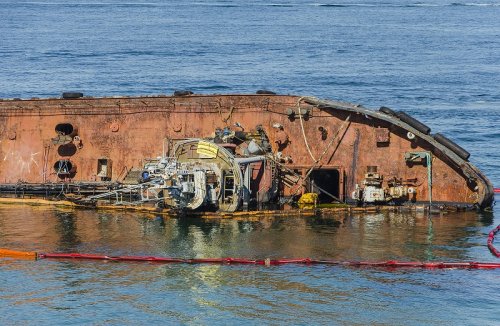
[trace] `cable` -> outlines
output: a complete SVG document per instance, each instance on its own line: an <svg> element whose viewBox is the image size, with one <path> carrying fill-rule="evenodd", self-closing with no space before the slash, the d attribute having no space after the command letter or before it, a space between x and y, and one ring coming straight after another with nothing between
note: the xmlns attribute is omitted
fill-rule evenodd
<svg viewBox="0 0 500 326"><path fill-rule="evenodd" d="M301 128L302 133L304 141L305 144L309 154L315 165L318 161L314 156L312 153L308 143L304 128L302 115L300 105L300 103L303 98L304 97L300 97L297 102L297 108L298 112L297 113L299 117Z"/></svg>

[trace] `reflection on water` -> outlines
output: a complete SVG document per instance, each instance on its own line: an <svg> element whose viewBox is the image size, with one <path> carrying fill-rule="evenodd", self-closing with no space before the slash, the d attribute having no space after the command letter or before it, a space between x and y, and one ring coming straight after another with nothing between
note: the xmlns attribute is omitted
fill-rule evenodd
<svg viewBox="0 0 500 326"><path fill-rule="evenodd" d="M19 207L2 206L0 210L2 217L0 224L1 246L30 250L64 252L94 252L112 254L139 254L175 256L190 258L235 256L253 258L305 257L348 260L361 259L414 259L421 260L478 258L470 249L476 246L483 246L485 230L493 226L493 213L461 212L434 216L430 220L425 213L398 213L390 212L347 216L321 217L265 217L248 220L234 219L166 218L160 216L144 215L128 212L101 212L82 210L65 210L25 206Z"/></svg>
<svg viewBox="0 0 500 326"><path fill-rule="evenodd" d="M4 289L0 295L1 302L14 309L0 309L4 317L21 321L28 312L36 311L39 323L55 323L54 313L73 323L142 323L149 322L200 323L249 321L259 318L271 323L305 323L309 321L364 324L382 321L399 324L396 315L411 323L430 324L443 320L491 322L500 299L489 295L498 282L499 271L435 270L396 270L347 268L336 266L261 266L189 265L59 260L24 261L0 259L0 277L4 282ZM433 216L432 221L423 213L383 213L324 218L318 217L265 217L248 220L217 219L213 220L165 218L128 212L107 212L20 206L0 206L0 247L47 252L69 252L102 253L113 255L150 255L184 257L310 258L349 260L464 260L487 261L493 260L486 248L486 235L494 225L493 213L465 212ZM437 305L442 309L428 311L427 307ZM483 312L492 307L491 314Z"/></svg>
<svg viewBox="0 0 500 326"><path fill-rule="evenodd" d="M55 219L55 229L60 235L59 246L58 250L74 250L79 246L80 242L79 238L76 232L76 216L74 212L64 212L54 211Z"/></svg>

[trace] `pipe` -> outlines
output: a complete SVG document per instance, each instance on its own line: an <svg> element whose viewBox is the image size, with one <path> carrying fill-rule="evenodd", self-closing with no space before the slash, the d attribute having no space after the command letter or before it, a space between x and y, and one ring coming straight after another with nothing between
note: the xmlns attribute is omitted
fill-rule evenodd
<svg viewBox="0 0 500 326"><path fill-rule="evenodd" d="M241 165L250 164L252 163L264 161L266 157L264 156L252 156L254 157L242 158L234 158L234 161L239 164Z"/></svg>

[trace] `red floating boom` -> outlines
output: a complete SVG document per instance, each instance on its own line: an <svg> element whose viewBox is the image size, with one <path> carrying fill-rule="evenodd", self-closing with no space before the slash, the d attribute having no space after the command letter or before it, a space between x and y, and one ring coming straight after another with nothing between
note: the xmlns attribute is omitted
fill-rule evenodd
<svg viewBox="0 0 500 326"><path fill-rule="evenodd" d="M28 259L66 259L97 260L127 262L144 262L167 263L201 264L248 265L266 265L264 266L291 264L302 265L332 265L356 267L389 268L413 268L436 269L454 269L458 268L469 269L495 269L500 268L500 263L484 262L409 262L392 260L375 262L369 261L352 261L320 260L307 258L293 259L272 259L268 258L264 259L226 258L201 258L189 259L151 256L113 256L93 254L67 253L43 253L16 251L8 249L0 249L0 257L6 257ZM500 225L499 225L489 233L487 243L489 249L495 256L500 258L500 253L493 245L496 234L500 231Z"/></svg>
<svg viewBox="0 0 500 326"><path fill-rule="evenodd" d="M494 188L494 192L496 193L500 193L500 188Z"/></svg>
<svg viewBox="0 0 500 326"><path fill-rule="evenodd" d="M355 267L390 268L413 268L436 269L464 268L467 269L493 269L500 268L500 263L480 262L409 262L392 260L375 262L369 261L352 261L320 260L307 258L293 259L256 259L234 258L202 258L190 259L163 257L147 256L113 256L92 254L70 253L42 253L15 251L7 249L0 249L0 257L43 259L63 259L96 260L126 262L143 262L166 263L201 264L242 265L262 265L269 266L290 264L301 265L331 265ZM492 245L494 234L500 230L500 225L490 235L492 236L488 240L488 245L494 254L500 257L500 254Z"/></svg>
<svg viewBox="0 0 500 326"><path fill-rule="evenodd" d="M262 259L226 258L205 258L189 259L147 256L114 256L87 254L69 253L39 253L37 258L60 259L84 259L114 261L126 261L166 263L205 264L238 265L246 264L247 265L264 265L269 266L289 264L304 265L332 265L358 267L404 268L414 268L437 269L454 268L477 269L493 269L500 268L500 263L476 262L411 262L393 261L395 260L376 262L362 261L317 260L308 258L296 259Z"/></svg>
<svg viewBox="0 0 500 326"><path fill-rule="evenodd" d="M499 224L496 228L491 231L490 232L488 235L487 245L492 254L499 258L500 258L500 252L494 247L493 243L495 239L496 234L499 232L500 232L500 226Z"/></svg>

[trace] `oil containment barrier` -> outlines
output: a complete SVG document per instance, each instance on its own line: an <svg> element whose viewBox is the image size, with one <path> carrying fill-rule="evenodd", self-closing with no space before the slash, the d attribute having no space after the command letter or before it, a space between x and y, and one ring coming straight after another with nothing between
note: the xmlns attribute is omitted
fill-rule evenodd
<svg viewBox="0 0 500 326"><path fill-rule="evenodd" d="M490 232L488 235L487 245L492 254L499 258L500 258L500 251L497 250L493 244L495 237L498 232L500 232L500 226L499 224L496 228L491 231Z"/></svg>
<svg viewBox="0 0 500 326"><path fill-rule="evenodd" d="M34 256L30 253L18 252L11 250L0 249L0 256L15 258L34 259L63 259L96 260L122 262L144 262L159 263L204 264L235 265L258 265L271 266L292 264L297 265L330 265L354 267L402 268L446 269L500 269L500 263L486 262L411 262L391 260L387 261L349 261L327 260L320 260L307 258L293 259L268 259L220 258L209 258L189 259L151 256L113 256L93 254L67 253L38 253Z"/></svg>
<svg viewBox="0 0 500 326"><path fill-rule="evenodd" d="M363 261L347 261L325 260L317 260L308 258L294 259L259 259L255 260L251 259L235 258L212 258L190 259L143 256L111 256L99 255L77 254L40 254L39 258L88 259L94 259L112 261L139 261L163 263L207 264L236 265L261 265L270 266L290 264L303 265L334 265L358 267L383 267L390 268L403 267L426 268L448 268L493 269L500 268L500 263L476 262L411 262L393 261L395 260L377 262Z"/></svg>
<svg viewBox="0 0 500 326"><path fill-rule="evenodd" d="M7 249L0 249L0 257L7 257L21 259L63 259L94 260L124 262L141 262L179 264L209 264L232 265L258 265L271 266L292 264L299 265L329 265L353 267L382 268L412 268L435 269L500 269L500 263L488 262L415 262L391 260L385 261L355 261L323 260L306 258L290 259L272 259L268 258L264 259L229 258L190 258L192 259L153 256L111 256L99 254L65 253L40 253L29 251L19 251ZM496 235L500 230L500 225L499 225L489 233L487 243L488 248L496 257L500 258L500 253L493 245Z"/></svg>

